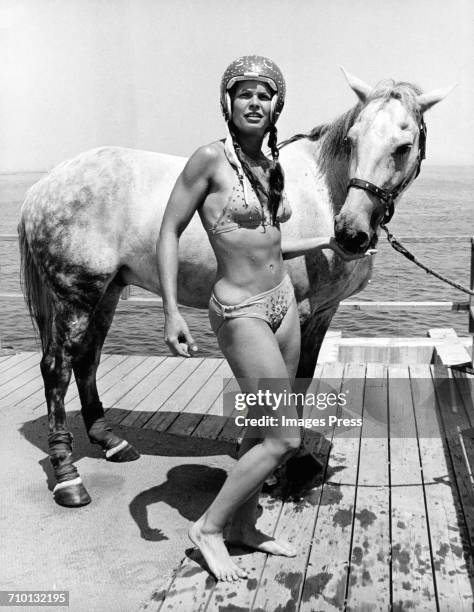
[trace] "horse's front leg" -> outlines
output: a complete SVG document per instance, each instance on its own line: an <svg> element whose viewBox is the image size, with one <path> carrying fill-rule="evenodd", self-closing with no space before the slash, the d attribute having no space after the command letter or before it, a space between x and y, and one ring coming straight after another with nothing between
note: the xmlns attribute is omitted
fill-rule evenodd
<svg viewBox="0 0 474 612"><path fill-rule="evenodd" d="M137 460L141 456L132 445L114 433L106 421L102 404L99 397L96 382L96 374L104 341L110 327L119 298L123 288L112 281L103 297L97 306L92 317L82 344L81 351L73 358L73 368L81 404L81 411L89 439L93 443L99 445L103 448L107 461L122 462Z"/></svg>

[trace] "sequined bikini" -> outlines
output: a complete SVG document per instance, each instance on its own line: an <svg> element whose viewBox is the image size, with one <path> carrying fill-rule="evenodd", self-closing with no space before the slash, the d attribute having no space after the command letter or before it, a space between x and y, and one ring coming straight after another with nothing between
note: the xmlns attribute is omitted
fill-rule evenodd
<svg viewBox="0 0 474 612"><path fill-rule="evenodd" d="M289 276L286 274L282 281L275 287L252 297L236 305L226 305L219 302L213 292L209 304L209 317L213 331L216 335L221 326L226 320L245 317L261 319L267 322L273 332L277 331L281 324L290 306L295 300L293 286Z"/></svg>
<svg viewBox="0 0 474 612"><path fill-rule="evenodd" d="M285 275L283 279L276 287L256 295L238 304L228 305L220 303L213 292L209 303L209 316L212 329L216 335L225 320L244 317L249 318L257 318L266 321L274 333L279 328L290 306L295 300L293 288L289 275ZM224 147L227 159L236 171L240 186L240 194L235 187L233 193L229 198L216 222L207 230L209 234L214 235L242 228L254 229L260 226L264 228L272 223L269 211L258 199L246 176L236 155L230 137L228 137ZM277 215L277 224L287 221L292 213L285 196L283 196Z"/></svg>
<svg viewBox="0 0 474 612"><path fill-rule="evenodd" d="M214 235L231 231L241 228L255 229L260 226L264 227L273 225L269 209L261 203L244 172L233 147L231 140L228 136L224 146L225 154L229 162L236 172L239 182L239 187L234 187L217 220L207 231L210 235ZM276 223L277 227L291 217L291 208L284 192L277 212Z"/></svg>

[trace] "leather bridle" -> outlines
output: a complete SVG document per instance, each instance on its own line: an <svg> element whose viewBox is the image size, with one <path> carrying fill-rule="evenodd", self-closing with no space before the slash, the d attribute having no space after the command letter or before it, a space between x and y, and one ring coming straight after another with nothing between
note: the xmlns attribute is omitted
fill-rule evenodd
<svg viewBox="0 0 474 612"><path fill-rule="evenodd" d="M364 190L376 196L385 207L384 214L381 225L385 225L392 219L394 212L394 205L396 200L411 182L412 180L416 179L420 172L422 160L426 157L426 125L422 116L419 125L419 136L417 162L411 173L403 180L399 186L390 191L382 188L364 179L354 178L349 181L348 190L352 187Z"/></svg>

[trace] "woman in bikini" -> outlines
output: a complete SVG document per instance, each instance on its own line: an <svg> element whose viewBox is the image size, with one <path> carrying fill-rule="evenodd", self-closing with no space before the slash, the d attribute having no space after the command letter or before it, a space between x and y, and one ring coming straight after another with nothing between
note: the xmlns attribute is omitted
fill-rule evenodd
<svg viewBox="0 0 474 612"><path fill-rule="evenodd" d="M181 234L197 210L217 259L217 276L209 306L209 318L220 347L244 393L253 393L268 389L275 393L292 390L300 352L300 328L296 303L290 278L286 272L283 260L319 248L332 248L341 256L346 257L329 237L282 243L280 225L289 219L291 211L284 192L284 177L278 158L276 122L284 104L285 83L281 70L270 60L260 56L244 56L234 61L226 70L221 81L221 105L228 129L228 138L201 147L191 156L172 191L163 220L158 245L158 258L165 317L165 340L174 355L189 356L197 350L186 323L179 312L177 302L178 241ZM240 448L239 459L216 498L205 513L190 529L190 538L201 551L211 571L217 579L230 581L246 577L246 573L233 562L224 543L223 532L226 523L232 519L227 539L270 554L293 556L297 553L288 542L265 535L256 529L256 509L261 486L267 477L300 446L300 430L295 427L260 427L257 436L254 428L248 428ZM276 416L271 405L249 407L249 417ZM267 133L272 160L262 153L262 144ZM296 406L285 406L285 416L297 418Z"/></svg>

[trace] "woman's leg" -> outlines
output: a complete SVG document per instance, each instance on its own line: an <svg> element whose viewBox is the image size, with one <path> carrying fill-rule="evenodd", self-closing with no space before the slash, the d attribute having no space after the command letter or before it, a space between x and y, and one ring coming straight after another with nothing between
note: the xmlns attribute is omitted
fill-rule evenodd
<svg viewBox="0 0 474 612"><path fill-rule="evenodd" d="M190 536L194 543L199 547L211 570L218 579L233 580L243 576L242 572L231 560L223 542L222 532L226 523L235 510L257 491L268 474L272 472L287 456L299 448L300 438L299 428L266 427L253 434L263 437L263 441L250 448L239 460L216 498L206 513L190 530ZM258 380L268 378L275 379L271 392L289 392L291 388L286 365L277 340L267 323L259 319L247 318L237 318L224 321L219 329L218 336L219 343L236 378L242 379L245 392L259 392ZM272 551L279 554L295 554L287 547ZM268 406L267 412L264 407L260 414L276 415ZM296 417L296 410L286 409L286 415ZM255 543L258 548L263 548L260 536L259 541ZM265 535L266 542L272 540Z"/></svg>
<svg viewBox="0 0 474 612"><path fill-rule="evenodd" d="M273 554L285 554L284 550L288 550L287 544L278 542L267 537L263 540L255 528L258 501L261 491L261 484L251 497L235 511L232 521L232 526L229 532L229 541L248 543L252 539L254 543L254 547ZM296 302L294 300L275 335L286 367L289 382L293 387L300 355L300 328ZM248 429L239 450L239 458L260 441L254 437ZM277 552L277 547L283 546L282 552Z"/></svg>

